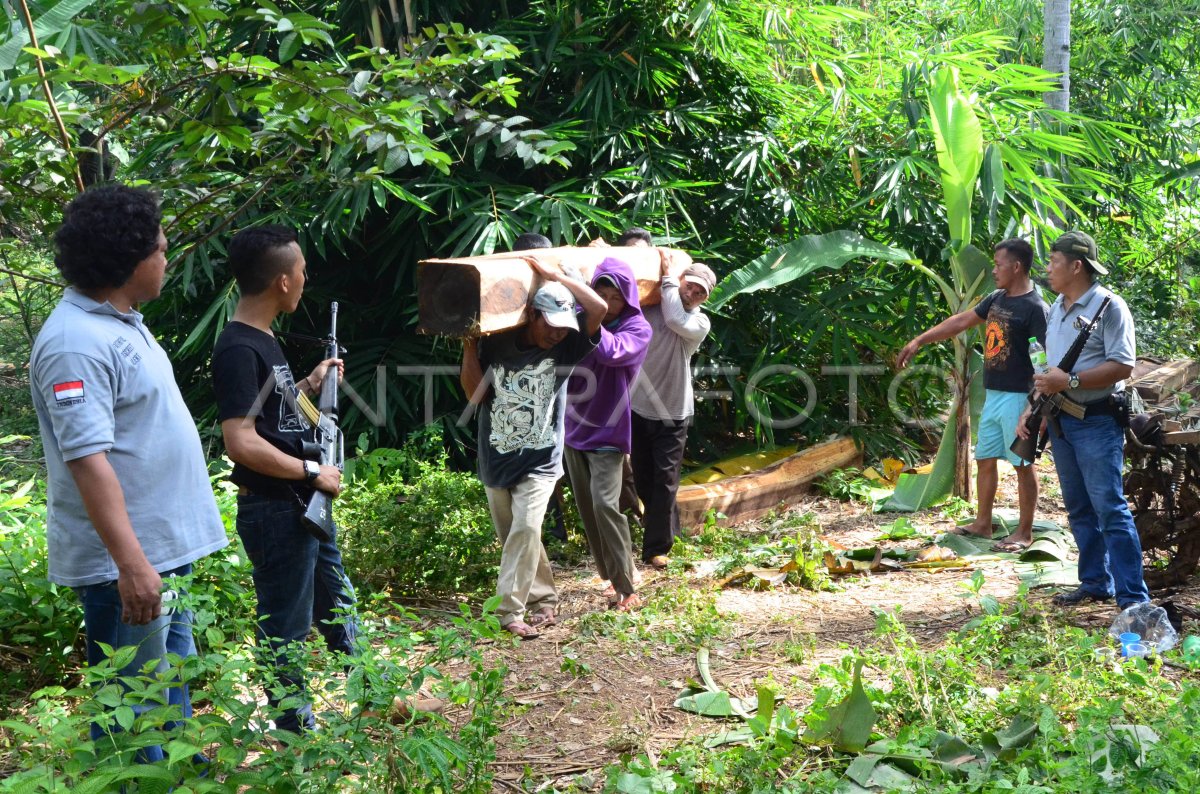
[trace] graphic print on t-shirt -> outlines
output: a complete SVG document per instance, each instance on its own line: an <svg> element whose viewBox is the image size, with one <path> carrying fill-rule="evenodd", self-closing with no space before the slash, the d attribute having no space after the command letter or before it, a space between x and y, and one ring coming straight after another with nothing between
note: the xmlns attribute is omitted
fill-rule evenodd
<svg viewBox="0 0 1200 794"><path fill-rule="evenodd" d="M555 361L549 357L517 370L509 370L501 365L494 365L495 390L491 406L491 430L489 443L498 453L505 454L525 449L545 449L555 444L554 408L555 404Z"/></svg>
<svg viewBox="0 0 1200 794"><path fill-rule="evenodd" d="M985 337L984 354L986 368L990 370L1005 370L1011 351L1011 336L1012 313L993 304L988 314Z"/></svg>
<svg viewBox="0 0 1200 794"><path fill-rule="evenodd" d="M296 432L302 432L308 427L296 407L296 387L289 367L285 365L273 365L275 393L280 395L279 408L278 427L279 433Z"/></svg>

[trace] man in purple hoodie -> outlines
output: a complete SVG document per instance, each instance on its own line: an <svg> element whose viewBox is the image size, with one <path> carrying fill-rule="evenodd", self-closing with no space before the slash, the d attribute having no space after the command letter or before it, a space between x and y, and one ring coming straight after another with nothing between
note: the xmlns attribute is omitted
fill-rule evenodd
<svg viewBox="0 0 1200 794"><path fill-rule="evenodd" d="M601 326L599 343L581 362L569 380L564 457L589 546L601 579L611 581L610 607L626 612L640 605L636 590L628 520L620 508L625 457L631 449L630 389L646 355L652 332L642 313L636 282L630 265L609 256L594 272L591 285L608 307Z"/></svg>

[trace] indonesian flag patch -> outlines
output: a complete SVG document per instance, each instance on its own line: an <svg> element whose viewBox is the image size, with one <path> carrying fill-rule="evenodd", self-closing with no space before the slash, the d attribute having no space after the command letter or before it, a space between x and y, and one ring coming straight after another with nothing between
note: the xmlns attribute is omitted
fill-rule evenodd
<svg viewBox="0 0 1200 794"><path fill-rule="evenodd" d="M61 406L71 405L84 402L85 401L84 388L84 382L81 380L74 380L58 383L53 385L53 389L56 405Z"/></svg>

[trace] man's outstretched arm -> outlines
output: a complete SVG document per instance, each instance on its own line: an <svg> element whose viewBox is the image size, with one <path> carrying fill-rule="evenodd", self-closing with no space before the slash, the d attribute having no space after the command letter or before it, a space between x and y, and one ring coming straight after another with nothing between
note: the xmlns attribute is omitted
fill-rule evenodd
<svg viewBox="0 0 1200 794"><path fill-rule="evenodd" d="M922 333L913 339L901 350L896 360L896 367L902 369L909 363L922 345L946 340L984 322L984 318L979 316L977 312L972 308L956 314Z"/></svg>

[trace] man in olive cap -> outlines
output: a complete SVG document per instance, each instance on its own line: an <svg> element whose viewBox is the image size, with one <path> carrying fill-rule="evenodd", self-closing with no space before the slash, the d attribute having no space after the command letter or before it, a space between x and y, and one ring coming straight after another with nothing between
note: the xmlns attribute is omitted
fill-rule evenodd
<svg viewBox="0 0 1200 794"><path fill-rule="evenodd" d="M1122 472L1124 439L1123 422L1125 379L1131 374L1135 361L1134 322L1125 301L1095 281L1109 272L1099 261L1096 243L1091 236L1079 231L1066 231L1052 245L1047 271L1049 286L1060 295L1051 307L1047 323L1046 342L1048 362L1059 363L1080 332L1095 315L1106 296L1112 300L1069 373L1055 366L1034 377L1035 387L1044 394L1061 393L1085 408L1085 417L1079 420L1062 411L1057 420L1062 432L1051 432L1053 456L1070 525L1079 550L1078 567L1080 586L1074 591L1056 596L1053 603L1064 607L1116 598L1119 609L1150 600L1143 578L1143 563L1139 537L1123 493ZM1028 437L1025 421L1018 422L1018 436Z"/></svg>
<svg viewBox="0 0 1200 794"><path fill-rule="evenodd" d="M567 379L573 369L599 343L601 323L609 306L587 283L574 276L549 270L531 257L527 260L544 282L529 301L529 321L521 327L481 339L465 339L460 381L471 403L478 407L478 451L480 478L484 484L495 529L502 546L497 592L501 599L496 611L502 628L525 640L538 636L537 627L556 623L558 597L541 537L542 522L557 479L563 475L564 427ZM576 314L576 302L584 309L582 315Z"/></svg>
<svg viewBox="0 0 1200 794"><path fill-rule="evenodd" d="M639 378L634 384L631 397L632 421L631 461L638 494L644 504L642 560L655 568L664 569L669 561L668 555L680 528L676 497L689 424L694 411L691 359L710 329L710 320L699 308L716 285L715 273L704 264L695 263L682 272L678 280L670 274L670 252L660 248L661 304L645 308L644 314L653 331Z"/></svg>

